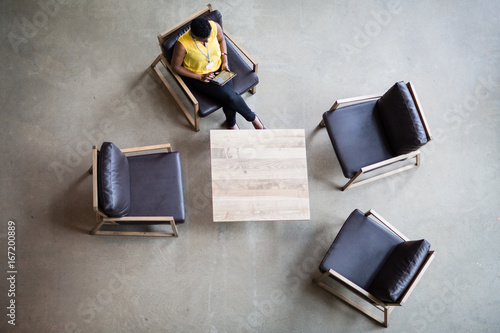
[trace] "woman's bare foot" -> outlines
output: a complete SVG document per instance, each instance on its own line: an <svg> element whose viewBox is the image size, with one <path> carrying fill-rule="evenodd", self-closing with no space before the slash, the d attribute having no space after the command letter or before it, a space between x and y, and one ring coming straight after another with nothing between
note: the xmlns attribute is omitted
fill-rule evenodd
<svg viewBox="0 0 500 333"><path fill-rule="evenodd" d="M239 126L236 124L232 127L228 127L228 129L233 130L239 130Z"/></svg>
<svg viewBox="0 0 500 333"><path fill-rule="evenodd" d="M266 129L266 128L257 115L256 114L254 121L252 121L252 123L255 129Z"/></svg>

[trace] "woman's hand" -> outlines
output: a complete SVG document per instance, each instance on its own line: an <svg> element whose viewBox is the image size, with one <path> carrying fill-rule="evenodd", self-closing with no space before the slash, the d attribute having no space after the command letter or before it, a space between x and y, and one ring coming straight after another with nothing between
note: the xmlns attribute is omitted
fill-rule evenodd
<svg viewBox="0 0 500 333"><path fill-rule="evenodd" d="M204 74L200 75L200 76L199 80L203 82L209 82L214 79L215 75L215 73L207 73L209 74Z"/></svg>
<svg viewBox="0 0 500 333"><path fill-rule="evenodd" d="M229 66L227 62L228 61L223 61L221 68L221 70L223 70L230 71Z"/></svg>

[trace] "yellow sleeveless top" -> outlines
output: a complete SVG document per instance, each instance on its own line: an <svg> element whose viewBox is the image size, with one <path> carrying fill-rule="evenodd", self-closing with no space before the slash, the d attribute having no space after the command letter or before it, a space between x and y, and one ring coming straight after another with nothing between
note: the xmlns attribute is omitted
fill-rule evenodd
<svg viewBox="0 0 500 333"><path fill-rule="evenodd" d="M187 53L184 58L183 62L183 66L195 73L200 74L207 74L215 71L219 69L222 63L221 58L221 52L217 37L217 24L213 21L209 21L211 28L211 32L205 47L200 41L194 41L190 34L191 29L179 37L178 41L183 45ZM214 64L209 68L205 68L209 62L206 56L209 54L210 60ZM208 47L208 53L206 52Z"/></svg>

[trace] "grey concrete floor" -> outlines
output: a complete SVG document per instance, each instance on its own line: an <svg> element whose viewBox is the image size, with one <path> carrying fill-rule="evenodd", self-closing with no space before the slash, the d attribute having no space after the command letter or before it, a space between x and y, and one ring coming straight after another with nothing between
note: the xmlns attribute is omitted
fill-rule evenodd
<svg viewBox="0 0 500 333"><path fill-rule="evenodd" d="M4 0L0 4L1 141L0 240L1 273L0 286L0 332L496 332L500 331L500 256L497 242L500 236L500 110L500 2L496 1L282 1L219 1L212 4L224 14L224 27L258 60L260 82L257 94L244 97L269 128L305 128L307 139L311 221L224 223L212 223L209 151L209 130L221 128L224 117L221 110L202 120L200 133L193 132L169 94L148 67L159 52L156 35L206 4L201 1L75 1L57 0L23 1ZM347 216L354 209L375 209L410 238L427 238L438 255L406 304L392 313L390 327L385 329L344 304L311 282L321 259ZM94 220L91 198L91 179L86 173L91 161L91 145L98 145L108 140L123 148L170 142L181 153L187 208L187 222L179 227L179 239L89 236ZM422 167L343 193L338 189L345 181L325 130L316 129L322 115L336 99L382 93L398 80L414 82L435 139L423 149ZM16 274L15 297L8 296L7 233L10 219L16 223ZM16 305L16 326L8 325L7 308L12 298ZM252 127L239 118L241 128Z"/></svg>

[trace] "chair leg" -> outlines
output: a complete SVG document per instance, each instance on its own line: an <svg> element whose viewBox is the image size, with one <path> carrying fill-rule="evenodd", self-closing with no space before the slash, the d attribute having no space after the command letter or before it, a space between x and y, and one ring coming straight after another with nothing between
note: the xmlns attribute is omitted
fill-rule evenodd
<svg viewBox="0 0 500 333"><path fill-rule="evenodd" d="M360 177L363 173L363 172L364 171L360 170L342 187L342 191L344 191L349 188L352 187L357 186L363 184L360 182L354 184L355 180Z"/></svg>
<svg viewBox="0 0 500 333"><path fill-rule="evenodd" d="M170 223L173 233L173 235L174 237L178 237L178 232L177 227L175 221L172 220Z"/></svg>
<svg viewBox="0 0 500 333"><path fill-rule="evenodd" d="M161 58L161 54L157 56L157 57L151 65L150 67L154 69L160 60Z"/></svg>
<svg viewBox="0 0 500 333"><path fill-rule="evenodd" d="M342 189L343 191L349 188L357 187L358 186L371 182L393 175L413 168L420 166L421 161L420 151L414 156L407 159L409 159L414 157L416 160L414 164L403 166L394 170L382 173L382 174L356 182L355 181L358 177L365 173L369 172L371 170L364 171L363 168L358 171L355 176L354 176L344 185ZM404 160L398 161L403 162Z"/></svg>
<svg viewBox="0 0 500 333"><path fill-rule="evenodd" d="M200 129L200 117L197 109L195 107L194 114L194 129L197 133Z"/></svg>
<svg viewBox="0 0 500 333"><path fill-rule="evenodd" d="M318 126L321 127L326 127L326 125L324 119L322 119Z"/></svg>
<svg viewBox="0 0 500 333"><path fill-rule="evenodd" d="M386 327L388 327L389 321L389 309L386 307L384 310L384 316L383 325Z"/></svg>
<svg viewBox="0 0 500 333"><path fill-rule="evenodd" d="M384 321L381 323L386 327L388 327L389 321L389 316L393 310L394 310L395 306L386 306L384 310Z"/></svg>
<svg viewBox="0 0 500 333"><path fill-rule="evenodd" d="M88 168L88 172L91 176L93 173L93 166L90 166L89 170Z"/></svg>
<svg viewBox="0 0 500 333"><path fill-rule="evenodd" d="M420 166L421 162L421 157L420 153L416 155L416 159L415 166Z"/></svg>
<svg viewBox="0 0 500 333"><path fill-rule="evenodd" d="M353 300L345 296L328 285L321 280L329 275L327 271L316 278L312 281L335 296L345 303L351 306L362 313L367 316L386 327L388 326L389 315L393 308L394 307L384 307L378 306L369 302L368 303L377 309L383 312L383 319L380 318L380 314L378 315L369 310L357 303Z"/></svg>
<svg viewBox="0 0 500 333"><path fill-rule="evenodd" d="M103 218L100 215L96 214L96 216L98 223L96 225L90 232L91 235L95 235L99 233L97 232L100 232L100 229L105 222Z"/></svg>

